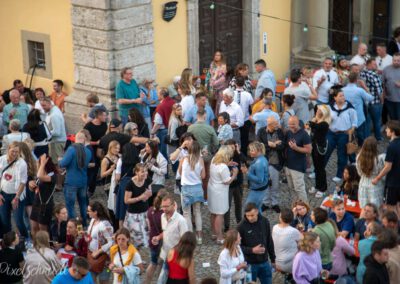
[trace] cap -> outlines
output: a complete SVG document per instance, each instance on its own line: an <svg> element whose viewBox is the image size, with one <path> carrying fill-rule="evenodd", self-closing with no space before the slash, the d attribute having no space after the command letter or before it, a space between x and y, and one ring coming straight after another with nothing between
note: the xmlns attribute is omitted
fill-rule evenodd
<svg viewBox="0 0 400 284"><path fill-rule="evenodd" d="M112 127L119 127L121 125L121 121L118 119L115 118L111 120L110 125Z"/></svg>

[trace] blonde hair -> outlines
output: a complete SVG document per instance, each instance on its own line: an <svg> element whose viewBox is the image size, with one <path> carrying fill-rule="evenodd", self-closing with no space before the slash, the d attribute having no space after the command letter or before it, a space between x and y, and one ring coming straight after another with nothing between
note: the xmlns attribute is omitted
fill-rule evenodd
<svg viewBox="0 0 400 284"><path fill-rule="evenodd" d="M114 140L112 140L109 144L107 154L110 153L111 149L117 146L120 146L120 143L118 141Z"/></svg>
<svg viewBox="0 0 400 284"><path fill-rule="evenodd" d="M229 253L231 257L234 256L234 253L237 249L236 243L239 234L237 230L233 229L230 229L226 234L224 244L224 248L228 249Z"/></svg>
<svg viewBox="0 0 400 284"><path fill-rule="evenodd" d="M49 235L47 231L40 230L35 234L34 243L34 247L39 250L41 249L48 248L50 247L49 240Z"/></svg>
<svg viewBox="0 0 400 284"><path fill-rule="evenodd" d="M192 145L189 150L189 154L187 158L190 166L191 170L195 170L195 167L201 157L200 156L201 148L200 144L196 141L193 141Z"/></svg>
<svg viewBox="0 0 400 284"><path fill-rule="evenodd" d="M256 141L254 142L253 142L248 146L249 148L249 150L253 150L259 152L261 152L264 156L265 154L265 145L263 143Z"/></svg>
<svg viewBox="0 0 400 284"><path fill-rule="evenodd" d="M303 238L298 241L298 247L299 251L303 251L309 254L313 252L312 244L319 238L318 234L314 232L306 232L303 237Z"/></svg>
<svg viewBox="0 0 400 284"><path fill-rule="evenodd" d="M324 105L318 105L318 109L322 112L322 116L321 121L324 121L328 123L329 125L331 122L331 115L330 110L328 106L323 104Z"/></svg>
<svg viewBox="0 0 400 284"><path fill-rule="evenodd" d="M178 109L182 109L182 107L179 103L175 103L172 107L172 110L169 121L169 127L170 127L174 119L176 119L180 122L182 122L182 118L177 116L176 113L176 112Z"/></svg>
<svg viewBox="0 0 400 284"><path fill-rule="evenodd" d="M215 155L212 162L214 164L220 164L222 163L227 164L231 159L233 155L233 152L232 147L223 145L224 146L221 146L217 153Z"/></svg>
<svg viewBox="0 0 400 284"><path fill-rule="evenodd" d="M27 165L28 175L30 177L36 177L37 173L37 163L34 158L32 154L31 150L28 145L24 142L19 142L20 155L25 161Z"/></svg>

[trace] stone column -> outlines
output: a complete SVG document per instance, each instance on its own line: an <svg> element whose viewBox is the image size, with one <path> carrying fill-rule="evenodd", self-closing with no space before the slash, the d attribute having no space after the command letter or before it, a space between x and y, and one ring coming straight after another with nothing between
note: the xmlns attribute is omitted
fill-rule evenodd
<svg viewBox="0 0 400 284"><path fill-rule="evenodd" d="M393 30L398 27L400 27L400 0L392 0L392 7L391 11L392 15L392 23L391 21L392 30ZM392 36L391 34L390 37Z"/></svg>
<svg viewBox="0 0 400 284"><path fill-rule="evenodd" d="M188 27L187 31L188 39L188 59L189 65L192 69L195 74L199 74L199 70L200 62L198 49L199 51L199 5L198 0L187 0L187 11Z"/></svg>
<svg viewBox="0 0 400 284"><path fill-rule="evenodd" d="M243 28L243 62L249 63L250 74L252 78L257 78L254 62L260 58L261 52L260 43L262 35L260 28L260 18L255 16L256 15L244 12L242 14L243 20L242 24ZM259 12L260 10L260 0L245 0L247 1L242 1L243 9L248 11Z"/></svg>
<svg viewBox="0 0 400 284"><path fill-rule="evenodd" d="M69 131L75 131L83 126L79 118L81 113L88 111L86 105L86 95L91 92L97 93L100 99L111 111L116 111L115 96L115 87L120 78L119 73L123 67L133 67L134 77L138 82L145 78L155 79L154 48L153 44L152 5L150 0L71 0L72 6L72 20L75 73L75 79L74 92L66 99L66 116Z"/></svg>

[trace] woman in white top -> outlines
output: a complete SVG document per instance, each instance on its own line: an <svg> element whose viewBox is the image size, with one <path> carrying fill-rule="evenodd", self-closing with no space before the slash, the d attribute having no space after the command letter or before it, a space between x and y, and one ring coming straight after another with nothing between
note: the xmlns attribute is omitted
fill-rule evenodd
<svg viewBox="0 0 400 284"><path fill-rule="evenodd" d="M90 201L87 212L91 220L88 229L88 233L85 237L85 239L88 243L88 259L99 259L104 254L109 252L109 250L113 244L113 230L107 210L100 202L96 201ZM101 272L94 272L91 267L92 279L96 282L98 277L100 283L108 283L110 276L110 272L104 262L104 266Z"/></svg>
<svg viewBox="0 0 400 284"><path fill-rule="evenodd" d="M290 225L293 220L294 216L293 212L288 209L282 209L280 213L279 219L279 223L274 226L272 232L272 236L274 244L274 248L276 257L275 261L277 269L283 272L292 273L292 266L293 260L298 250L297 242L301 237L300 231Z"/></svg>
<svg viewBox="0 0 400 284"><path fill-rule="evenodd" d="M180 83L178 86L178 93L181 95L182 99L180 103L179 103L182 107L182 115L184 118L185 113L189 111L193 106L195 103L195 101L193 95L191 94L189 89L184 89L182 85Z"/></svg>
<svg viewBox="0 0 400 284"><path fill-rule="evenodd" d="M238 167L233 167L231 175L228 165L233 155L232 147L226 146L221 146L221 147L211 162L210 169L210 177L207 190L208 202L208 207L211 214L211 223L213 234L217 239L217 243L222 244L223 240L222 228L223 224L223 216L229 209L229 184L233 182L236 178L238 173Z"/></svg>
<svg viewBox="0 0 400 284"><path fill-rule="evenodd" d="M187 93L193 96L195 95L196 91L196 89L193 84L193 73L191 68L186 68L182 71L181 76L181 78L179 84L182 88L183 90L187 90Z"/></svg>
<svg viewBox="0 0 400 284"><path fill-rule="evenodd" d="M170 138L171 142L171 143L167 145L167 151L168 155L171 155L176 149L179 145L179 138L176 133L176 130L178 127L183 125L183 118L182 120L183 115L182 106L177 103L172 106L172 110L169 121L168 130L168 134ZM176 167L175 171L175 173L177 169Z"/></svg>
<svg viewBox="0 0 400 284"><path fill-rule="evenodd" d="M220 267L220 277L219 284L241 284L245 280L247 264L244 260L244 256L242 251L240 247L241 237L237 230L229 230L226 235L224 244L224 248L220 254L218 259L218 263Z"/></svg>
<svg viewBox="0 0 400 284"><path fill-rule="evenodd" d="M14 119L10 121L9 127L10 133L6 135L3 136L1 152L3 155L7 153L8 148L11 143L15 141L19 142L23 142L25 140L30 137L29 133L23 132L20 131L21 127L20 121L18 119Z"/></svg>
<svg viewBox="0 0 400 284"><path fill-rule="evenodd" d="M199 245L202 244L202 218L200 209L201 203L205 201L202 186L202 181L205 177L205 172L204 161L200 155L201 147L197 141L193 141L191 146L188 151L188 156L181 159L179 165L178 171L181 177L181 201L184 219L186 219L189 231L193 231L191 213L191 206L193 206L193 210L197 235L197 241Z"/></svg>

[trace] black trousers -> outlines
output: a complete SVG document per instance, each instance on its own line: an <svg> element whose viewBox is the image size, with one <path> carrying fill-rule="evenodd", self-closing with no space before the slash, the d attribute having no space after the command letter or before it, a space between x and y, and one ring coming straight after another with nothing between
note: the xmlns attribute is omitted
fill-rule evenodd
<svg viewBox="0 0 400 284"><path fill-rule="evenodd" d="M321 192L325 192L327 189L327 184L325 166L325 154L323 155L320 154L317 149L317 146L314 142L312 145L312 158L314 166L315 176L315 188ZM325 150L320 147L319 146L320 150Z"/></svg>
<svg viewBox="0 0 400 284"><path fill-rule="evenodd" d="M249 144L249 133L252 126L252 124L250 120L246 120L248 121L245 121L243 126L241 127L240 128L241 152L245 154L247 157L247 148Z"/></svg>
<svg viewBox="0 0 400 284"><path fill-rule="evenodd" d="M234 199L235 209L235 214L236 222L238 223L241 221L242 217L242 201L243 191L241 185L233 185L235 186L230 186L229 191L229 208L227 212L225 213L224 218L224 222L225 230L228 230L230 227L230 212L232 203L232 199Z"/></svg>

